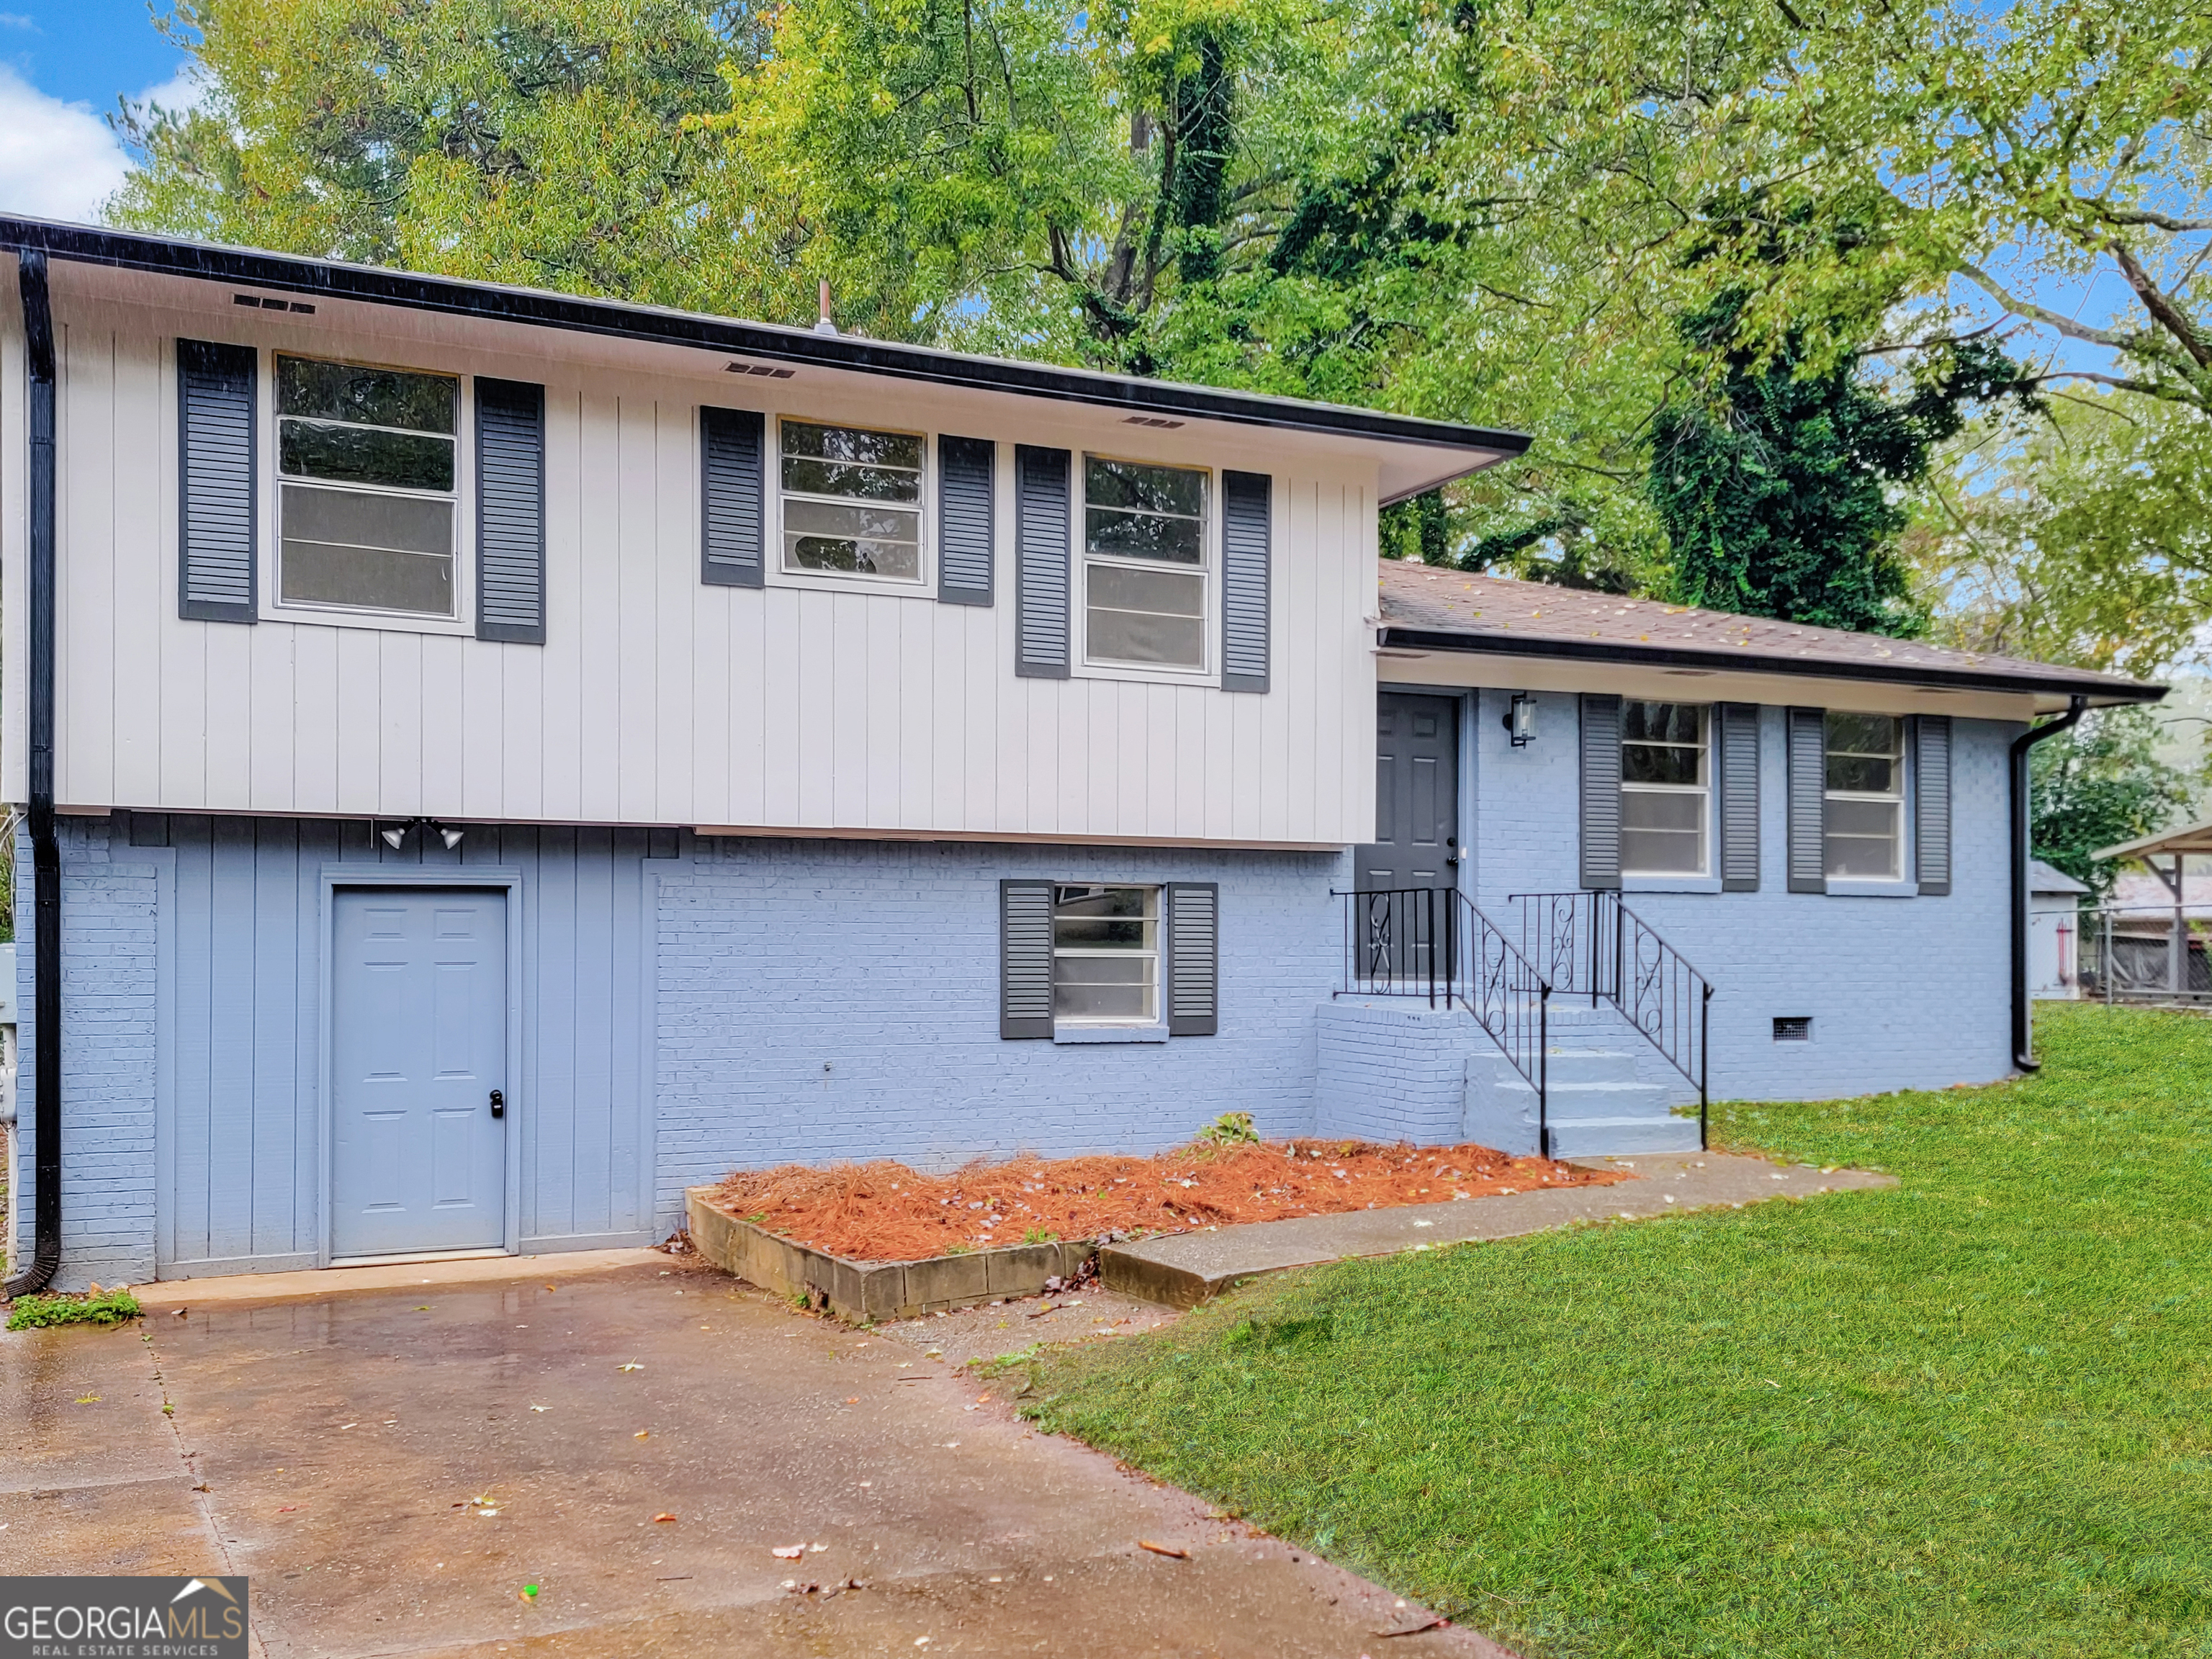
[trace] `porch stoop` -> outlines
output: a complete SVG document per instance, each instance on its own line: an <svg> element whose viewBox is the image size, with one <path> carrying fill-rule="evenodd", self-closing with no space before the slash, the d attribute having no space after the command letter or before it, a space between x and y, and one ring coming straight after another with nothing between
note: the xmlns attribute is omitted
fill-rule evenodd
<svg viewBox="0 0 2212 1659"><path fill-rule="evenodd" d="M1676 1115L1677 1107L1695 1106L1696 1095L1610 1006L1578 1007L1555 996L1550 1013L1547 1079L1552 1155L1563 1159L1699 1150L1696 1117ZM1536 1092L1495 1048L1468 1055L1466 1066L1465 1138L1510 1152L1532 1154L1538 1147Z"/></svg>

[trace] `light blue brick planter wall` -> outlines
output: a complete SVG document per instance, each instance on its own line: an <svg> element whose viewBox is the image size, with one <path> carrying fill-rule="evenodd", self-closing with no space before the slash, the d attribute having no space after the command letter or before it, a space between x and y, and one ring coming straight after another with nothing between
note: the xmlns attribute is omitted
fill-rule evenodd
<svg viewBox="0 0 2212 1659"><path fill-rule="evenodd" d="M1704 972L1717 988L1711 1010L1712 1089L1716 1098L1813 1098L1996 1079L2010 1071L2006 778L2008 746L2018 726L1962 719L1954 724L1954 890L1945 897L1878 897L1791 894L1786 890L1784 710L1762 709L1761 889L1753 894L1628 892L1625 902ZM1575 890L1578 883L1577 703L1571 695L1539 695L1534 742L1516 751L1500 725L1508 692L1485 691L1473 721L1474 896L1504 926L1518 915L1507 898L1517 891ZM1815 1036L1810 1043L1775 1043L1774 1017L1811 1015Z"/></svg>
<svg viewBox="0 0 2212 1659"><path fill-rule="evenodd" d="M1334 989L1341 928L1330 890L1349 867L1340 855L904 842L726 840L698 842L696 858L659 878L659 1060L661 1215L673 1222L684 1186L771 1163L893 1157L941 1168L982 1155L1153 1150L1179 1143L1221 1111L1248 1110L1267 1136L1306 1132L1312 1121L1316 1007ZM1158 1042L1079 1045L999 1038L999 880L1027 877L1089 881L1213 881L1220 884L1220 1035Z"/></svg>
<svg viewBox="0 0 2212 1659"><path fill-rule="evenodd" d="M1465 1134L1468 1060L1478 1056L1507 1064L1494 1042L1464 1011L1437 1008L1413 999L1340 1000L1320 1006L1315 1135L1432 1145L1457 1143ZM1500 1150L1519 1150L1492 1140Z"/></svg>

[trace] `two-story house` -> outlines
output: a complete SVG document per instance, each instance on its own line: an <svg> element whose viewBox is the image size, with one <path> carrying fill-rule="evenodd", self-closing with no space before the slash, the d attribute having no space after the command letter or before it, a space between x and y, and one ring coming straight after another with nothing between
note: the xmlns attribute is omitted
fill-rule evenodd
<svg viewBox="0 0 2212 1659"><path fill-rule="evenodd" d="M5 613L2 792L21 805L18 1265L77 1285L473 1251L549 1251L654 1240L677 1224L684 1185L772 1162L1160 1147L1235 1109L1267 1132L1518 1139L1565 1154L1695 1140L1698 1093L1814 1095L1995 1078L2022 1052L2004 975L2018 746L2038 713L2158 694L2110 677L1377 562L1377 509L1522 450L1514 434L81 227L0 218L0 597Z"/></svg>

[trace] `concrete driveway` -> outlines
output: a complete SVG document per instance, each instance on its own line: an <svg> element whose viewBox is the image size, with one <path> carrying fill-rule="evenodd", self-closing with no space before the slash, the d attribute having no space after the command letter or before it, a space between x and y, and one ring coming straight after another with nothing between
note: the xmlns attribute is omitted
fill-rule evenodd
<svg viewBox="0 0 2212 1659"><path fill-rule="evenodd" d="M1240 1526L1078 1445L1030 1431L979 1384L912 1341L809 1319L712 1271L675 1261L577 1275L334 1292L310 1301L195 1303L114 1333L81 1329L1 1335L0 1559L10 1573L236 1572L252 1577L254 1626L271 1655L1155 1655L1497 1659L1503 1650L1458 1630L1389 1638L1426 1616L1383 1590ZM1144 1551L1140 1540L1188 1551L1188 1560Z"/></svg>

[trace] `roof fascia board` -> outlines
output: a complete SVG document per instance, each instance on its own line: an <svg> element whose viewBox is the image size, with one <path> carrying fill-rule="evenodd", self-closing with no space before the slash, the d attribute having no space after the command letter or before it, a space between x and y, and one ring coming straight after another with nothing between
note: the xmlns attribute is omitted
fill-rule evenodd
<svg viewBox="0 0 2212 1659"><path fill-rule="evenodd" d="M1426 447L1483 453L1466 471L1524 453L1532 441L1525 434L1368 410L934 350L931 349L526 289L37 220L0 216L0 246L42 248L57 259L587 333L596 333L758 358L1118 409Z"/></svg>
<svg viewBox="0 0 2212 1659"><path fill-rule="evenodd" d="M2148 684L2123 688L2102 679L2066 675L2028 676L1911 665L1780 657L1752 652L1726 653L1604 641L1579 641L1536 636L1523 639L1486 634L1480 637L1384 625L1377 638L1383 647L1507 657L1702 669L1711 672L1759 674L1802 679L1840 679L1961 690L2033 695L2082 694L2098 706L2157 702L2166 695L2166 686Z"/></svg>

